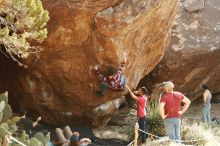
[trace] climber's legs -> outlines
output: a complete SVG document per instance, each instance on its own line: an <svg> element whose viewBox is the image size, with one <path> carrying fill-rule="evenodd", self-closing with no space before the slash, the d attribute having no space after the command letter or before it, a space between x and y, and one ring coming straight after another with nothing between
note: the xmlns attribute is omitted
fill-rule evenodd
<svg viewBox="0 0 220 146"><path fill-rule="evenodd" d="M72 132L69 126L66 126L64 129L67 139L70 139L73 133Z"/></svg>
<svg viewBox="0 0 220 146"><path fill-rule="evenodd" d="M126 80L125 76L122 76L122 74L120 79L123 87L123 92L125 92Z"/></svg>
<svg viewBox="0 0 220 146"><path fill-rule="evenodd" d="M64 135L62 130L60 128L56 128L56 134L58 138L61 142L61 143L65 143L68 142L68 138L67 140Z"/></svg>
<svg viewBox="0 0 220 146"><path fill-rule="evenodd" d="M97 96L104 96L105 92L109 87L107 83L103 82L101 82L100 85L100 89L101 90L97 91Z"/></svg>

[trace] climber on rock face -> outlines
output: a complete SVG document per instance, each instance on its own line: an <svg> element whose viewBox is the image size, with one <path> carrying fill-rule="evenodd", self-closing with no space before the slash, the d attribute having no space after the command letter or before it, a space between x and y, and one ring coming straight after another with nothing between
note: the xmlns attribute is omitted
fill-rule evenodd
<svg viewBox="0 0 220 146"><path fill-rule="evenodd" d="M95 68L96 72L100 79L101 80L100 87L99 91L97 91L97 96L104 96L105 92L108 88L111 89L116 92L124 92L126 83L126 79L125 78L122 74L123 70L124 72L126 61L127 63L127 59L126 56L123 60L123 61L118 69L116 69L113 67L109 67L105 76L102 73L101 75L100 69L96 66Z"/></svg>

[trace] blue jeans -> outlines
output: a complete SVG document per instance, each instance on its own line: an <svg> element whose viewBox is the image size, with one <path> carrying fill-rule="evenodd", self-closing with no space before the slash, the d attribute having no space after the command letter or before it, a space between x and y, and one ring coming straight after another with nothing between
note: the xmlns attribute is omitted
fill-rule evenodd
<svg viewBox="0 0 220 146"><path fill-rule="evenodd" d="M202 112L202 118L204 123L206 123L211 124L211 120L210 109L208 106L204 106Z"/></svg>
<svg viewBox="0 0 220 146"><path fill-rule="evenodd" d="M170 140L181 140L180 133L181 119L179 118L168 118L164 120L165 124L165 127L168 134Z"/></svg>
<svg viewBox="0 0 220 146"><path fill-rule="evenodd" d="M109 85L107 83L103 82L101 82L100 85L100 92L103 96L105 93L105 92L109 87ZM125 77L121 75L120 79L122 83L123 89L124 92L125 90L126 82L126 78Z"/></svg>
<svg viewBox="0 0 220 146"><path fill-rule="evenodd" d="M126 82L126 78L123 76L121 76L120 79L122 83L123 89L124 92L125 90Z"/></svg>
<svg viewBox="0 0 220 146"><path fill-rule="evenodd" d="M138 119L139 128L144 131L146 131L146 127L145 129L146 125L146 116L143 117ZM147 139L146 134L147 133L141 132L140 132L142 144L143 143L147 142L146 141L146 137Z"/></svg>

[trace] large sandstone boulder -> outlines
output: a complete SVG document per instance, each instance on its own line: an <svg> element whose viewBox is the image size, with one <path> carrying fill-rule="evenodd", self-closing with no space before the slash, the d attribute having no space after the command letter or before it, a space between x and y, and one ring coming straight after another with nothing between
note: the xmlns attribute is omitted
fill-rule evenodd
<svg viewBox="0 0 220 146"><path fill-rule="evenodd" d="M67 122L77 123L81 119L89 117L90 113L94 116L95 107L119 97L110 91L103 97L96 97L95 92L98 89L99 83L97 76L93 73L92 68L97 65L101 65L105 66L112 65L118 66L126 53L128 57L128 62L126 66L125 76L127 77L127 83L132 87L136 87L140 79L149 73L157 64L161 60L169 42L171 26L177 11L179 3L177 0L97 0L43 0L45 8L49 11L50 19L48 24L49 34L45 42L41 45L45 50L36 57L34 56L25 61L29 68L19 68L1 55L0 73L5 73L1 75L1 89L9 90L10 94L10 100L14 107L20 107L28 109L32 113L42 115L44 122L51 124L63 124ZM113 108L106 108L114 112ZM117 108L116 104L109 103Z"/></svg>
<svg viewBox="0 0 220 146"><path fill-rule="evenodd" d="M220 0L208 0L205 4L205 8L195 13L191 13L185 10L182 3L180 10L180 14L177 18L172 30L172 37L170 45L165 54L163 59L151 73L142 80L140 84L145 84L151 89L153 89L155 84L163 81L172 80L176 86L176 90L180 90L186 94L192 99L198 98L202 95L201 86L203 83L207 83L213 93L220 93L220 83L219 85L220 77L220 14Z"/></svg>

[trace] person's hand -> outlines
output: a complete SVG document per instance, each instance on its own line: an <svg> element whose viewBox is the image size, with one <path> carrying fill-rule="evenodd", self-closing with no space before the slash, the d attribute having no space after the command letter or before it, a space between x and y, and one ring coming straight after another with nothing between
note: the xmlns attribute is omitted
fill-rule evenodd
<svg viewBox="0 0 220 146"><path fill-rule="evenodd" d="M168 116L166 115L164 115L163 114L162 119L164 119Z"/></svg>
<svg viewBox="0 0 220 146"><path fill-rule="evenodd" d="M99 66L97 65L93 68L97 71L99 68Z"/></svg>
<svg viewBox="0 0 220 146"><path fill-rule="evenodd" d="M182 111L178 111L178 114L181 115L183 114Z"/></svg>
<svg viewBox="0 0 220 146"><path fill-rule="evenodd" d="M133 92L136 96L138 93L138 91L133 91Z"/></svg>
<svg viewBox="0 0 220 146"><path fill-rule="evenodd" d="M125 56L123 60L123 63L126 63L127 61L127 57Z"/></svg>
<svg viewBox="0 0 220 146"><path fill-rule="evenodd" d="M42 119L40 115L37 119L37 121L40 121Z"/></svg>

